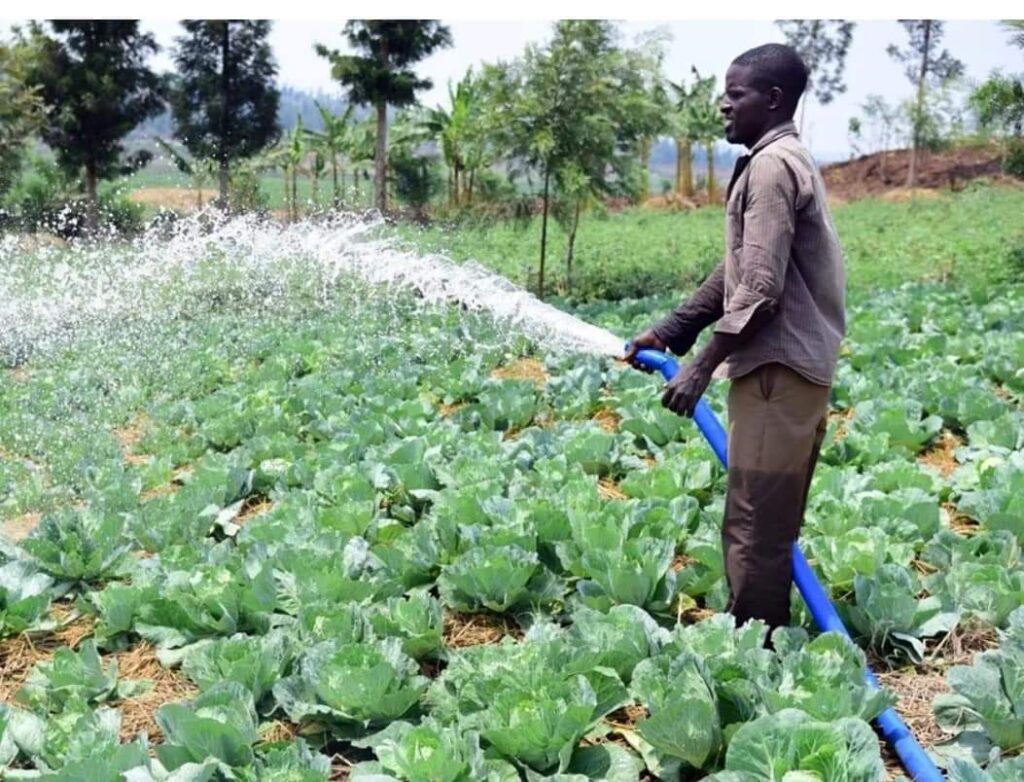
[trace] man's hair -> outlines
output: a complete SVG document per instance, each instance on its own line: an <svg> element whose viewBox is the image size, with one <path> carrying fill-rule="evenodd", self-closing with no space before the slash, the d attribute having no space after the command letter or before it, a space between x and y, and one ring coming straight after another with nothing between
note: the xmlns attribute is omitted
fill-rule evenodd
<svg viewBox="0 0 1024 782"><path fill-rule="evenodd" d="M809 74L807 66L794 48L782 44L770 43L747 50L733 60L734 64L750 68L753 72L753 77L758 89L764 92L776 86L782 90L786 106L791 112L795 110L801 96L807 86Z"/></svg>

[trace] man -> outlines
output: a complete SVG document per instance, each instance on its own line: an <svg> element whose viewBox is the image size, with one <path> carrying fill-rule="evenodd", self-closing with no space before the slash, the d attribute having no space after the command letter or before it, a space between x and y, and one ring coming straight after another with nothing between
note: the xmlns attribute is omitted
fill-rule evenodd
<svg viewBox="0 0 1024 782"><path fill-rule="evenodd" d="M713 376L732 379L728 402L728 481L722 541L730 599L728 609L738 620L762 619L772 628L790 623L791 551L803 518L809 486L826 427L827 402L844 327L844 260L827 206L823 182L812 157L800 141L792 119L809 74L795 49L772 43L742 53L728 68L722 110L727 141L745 145L750 153L738 160L727 194L725 259L688 301L651 328L635 337L626 359L636 367L636 351L647 347L685 355L705 327L715 324L709 344L665 387L663 405L688 417Z"/></svg>

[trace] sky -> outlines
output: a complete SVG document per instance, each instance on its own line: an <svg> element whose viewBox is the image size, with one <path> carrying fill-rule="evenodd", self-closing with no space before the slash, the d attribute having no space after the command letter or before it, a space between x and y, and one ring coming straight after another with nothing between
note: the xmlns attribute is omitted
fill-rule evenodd
<svg viewBox="0 0 1024 782"><path fill-rule="evenodd" d="M904 44L907 36L897 21L870 21L857 24L847 63L847 92L826 106L808 104L803 138L820 160L835 160L849 156L848 124L868 95L876 93L895 103L911 95L913 90L902 69L884 51L890 43ZM784 41L780 31L771 21L631 21L618 23L627 45L643 32L662 27L672 35L667 47L666 75L675 82L688 77L693 64L704 74L718 74L720 81L731 59L745 49L770 41ZM435 83L432 89L421 94L421 102L429 106L447 102L447 81L459 79L469 66L518 57L527 44L549 41L553 19L533 21L445 21L452 31L454 47L436 53L420 63L418 71ZM339 86L331 80L327 61L314 54L313 45L320 42L331 48L346 48L341 32L345 20L276 21L270 39L278 65L280 82L297 88L341 94ZM1008 36L995 21L948 21L944 45L965 63L968 79L980 81L997 67L1009 72L1024 72L1024 52L1009 45ZM153 62L157 69L172 68L169 50L181 29L177 22L142 20L142 26L152 31L163 48Z"/></svg>

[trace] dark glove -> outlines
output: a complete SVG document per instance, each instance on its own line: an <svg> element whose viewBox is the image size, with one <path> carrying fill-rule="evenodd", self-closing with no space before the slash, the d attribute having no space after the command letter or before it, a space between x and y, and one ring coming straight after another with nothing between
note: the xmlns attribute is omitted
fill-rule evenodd
<svg viewBox="0 0 1024 782"><path fill-rule="evenodd" d="M692 417L697 403L706 390L711 380L713 371L696 362L683 367L672 380L667 383L662 399L663 406L676 413L688 417Z"/></svg>

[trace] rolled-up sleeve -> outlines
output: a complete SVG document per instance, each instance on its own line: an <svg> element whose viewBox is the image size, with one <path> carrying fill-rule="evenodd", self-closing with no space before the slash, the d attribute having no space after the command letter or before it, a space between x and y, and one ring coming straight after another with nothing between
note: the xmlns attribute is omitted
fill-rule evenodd
<svg viewBox="0 0 1024 782"><path fill-rule="evenodd" d="M683 304L660 321L653 327L653 331L675 354L682 355L687 351L701 331L720 317L723 312L724 284L724 262L721 262L712 272L693 295Z"/></svg>
<svg viewBox="0 0 1024 782"><path fill-rule="evenodd" d="M743 212L742 244L736 253L739 269L739 283L729 296L715 330L727 334L741 334L753 322L764 323L778 310L795 233L799 193L797 179L784 160L772 155L760 154L751 159L746 202Z"/></svg>

